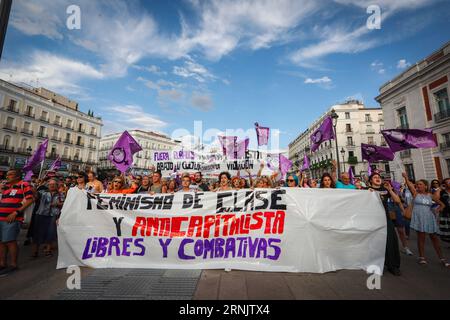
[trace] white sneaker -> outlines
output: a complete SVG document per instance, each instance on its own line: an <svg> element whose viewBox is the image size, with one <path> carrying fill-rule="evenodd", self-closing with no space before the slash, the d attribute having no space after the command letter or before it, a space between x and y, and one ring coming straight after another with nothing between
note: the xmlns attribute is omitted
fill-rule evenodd
<svg viewBox="0 0 450 320"><path fill-rule="evenodd" d="M406 246L405 251L406 255L411 256L413 256L413 252L407 247Z"/></svg>

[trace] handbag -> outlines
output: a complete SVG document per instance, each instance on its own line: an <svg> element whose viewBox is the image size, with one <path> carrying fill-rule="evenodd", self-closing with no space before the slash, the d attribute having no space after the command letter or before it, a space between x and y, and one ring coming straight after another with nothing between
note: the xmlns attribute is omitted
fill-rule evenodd
<svg viewBox="0 0 450 320"><path fill-rule="evenodd" d="M409 206L404 209L403 214L404 218L409 219L407 220L411 220L412 216L413 208L413 204L412 202Z"/></svg>

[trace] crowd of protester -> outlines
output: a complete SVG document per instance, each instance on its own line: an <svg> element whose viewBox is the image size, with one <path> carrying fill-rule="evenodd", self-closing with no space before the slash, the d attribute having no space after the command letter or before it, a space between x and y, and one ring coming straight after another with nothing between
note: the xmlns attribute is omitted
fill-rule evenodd
<svg viewBox="0 0 450 320"><path fill-rule="evenodd" d="M417 232L418 263L422 265L427 264L424 249L427 233L443 266L450 267L443 256L440 241L450 242L450 177L443 181L433 180L430 186L426 180L412 181L403 173L404 183L398 184L383 178L379 172L374 172L368 177L352 181L347 172L337 177L335 161L330 173L324 173L320 179L316 180L299 171L287 174L285 181L281 180L278 173L268 176L262 175L264 164L254 178L248 170L245 178L238 174L232 177L229 172L221 172L217 179L205 179L200 171L194 174L174 174L171 178L163 179L161 172L155 171L145 176L119 175L99 180L94 172L80 172L75 176L60 177L50 176L40 179L35 175L29 183L22 181L22 172L16 169L8 171L5 181L1 182L0 219L0 276L17 270L18 245L17 241L20 230L24 222L24 214L27 210L32 212L24 245L32 245L32 258L38 258L42 252L44 256L51 257L56 248L57 236L57 227L65 198L69 189L76 188L92 193L151 194L185 192L214 192L254 188L310 188L368 190L379 193L387 218L387 239L385 265L388 271L395 275L400 275L400 252L409 255L414 255L408 244L411 228ZM399 239L402 250L399 249Z"/></svg>

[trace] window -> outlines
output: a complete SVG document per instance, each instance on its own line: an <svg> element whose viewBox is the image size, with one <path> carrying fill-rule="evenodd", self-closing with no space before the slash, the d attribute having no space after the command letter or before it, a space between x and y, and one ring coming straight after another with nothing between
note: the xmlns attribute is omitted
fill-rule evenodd
<svg viewBox="0 0 450 320"><path fill-rule="evenodd" d="M450 159L446 159L447 171L448 172L450 173Z"/></svg>
<svg viewBox="0 0 450 320"><path fill-rule="evenodd" d="M413 164L405 164L405 170L408 176L408 179L414 181L415 181L415 176L414 171Z"/></svg>
<svg viewBox="0 0 450 320"><path fill-rule="evenodd" d="M8 135L7 134L4 138L3 143L5 149L8 149L10 145L11 139L12 138Z"/></svg>
<svg viewBox="0 0 450 320"><path fill-rule="evenodd" d="M60 123L61 125L61 117L57 115L55 117L55 124L59 125Z"/></svg>
<svg viewBox="0 0 450 320"><path fill-rule="evenodd" d="M8 117L6 123L6 127L8 128L12 128L14 123L14 118L10 117Z"/></svg>
<svg viewBox="0 0 450 320"><path fill-rule="evenodd" d="M8 110L12 111L16 111L16 107L15 109L17 102L14 100L10 100L10 102L8 106Z"/></svg>
<svg viewBox="0 0 450 320"><path fill-rule="evenodd" d="M31 127L31 123L29 122L24 122L24 129L25 131L29 131Z"/></svg>
<svg viewBox="0 0 450 320"><path fill-rule="evenodd" d="M345 119L350 119L350 113L349 112L345 112Z"/></svg>
<svg viewBox="0 0 450 320"><path fill-rule="evenodd" d="M373 136L369 136L368 139L368 144L372 144L373 146L374 142L374 137Z"/></svg>
<svg viewBox="0 0 450 320"><path fill-rule="evenodd" d="M67 122L67 128L73 129L71 128L73 128L73 124L72 120L68 119Z"/></svg>
<svg viewBox="0 0 450 320"><path fill-rule="evenodd" d="M448 96L447 89L445 88L434 93L434 97L438 108L438 112L444 112L450 109L450 105Z"/></svg>
<svg viewBox="0 0 450 320"><path fill-rule="evenodd" d="M383 114L378 114L378 121L383 121Z"/></svg>
<svg viewBox="0 0 450 320"><path fill-rule="evenodd" d="M373 129L372 125L367 125L366 129L366 133L375 133Z"/></svg>
<svg viewBox="0 0 450 320"><path fill-rule="evenodd" d="M71 137L70 133L66 133L66 141L70 141Z"/></svg>
<svg viewBox="0 0 450 320"><path fill-rule="evenodd" d="M349 146L353 146L353 139L350 135L350 137L347 137L347 145Z"/></svg>
<svg viewBox="0 0 450 320"><path fill-rule="evenodd" d="M365 114L365 121L367 122L371 122L372 121L371 118L370 114Z"/></svg>
<svg viewBox="0 0 450 320"><path fill-rule="evenodd" d="M351 125L352 124L346 124L346 132L352 132Z"/></svg>
<svg viewBox="0 0 450 320"><path fill-rule="evenodd" d="M354 151L349 151L349 157L354 157Z"/></svg>
<svg viewBox="0 0 450 320"><path fill-rule="evenodd" d="M68 156L69 150L67 146L66 148L65 146L63 155L66 159Z"/></svg>
<svg viewBox="0 0 450 320"><path fill-rule="evenodd" d="M27 106L26 113L26 115L31 116L33 115L33 107L31 106Z"/></svg>
<svg viewBox="0 0 450 320"><path fill-rule="evenodd" d="M51 154L52 155L56 155L57 150L57 146L56 145L52 145Z"/></svg>
<svg viewBox="0 0 450 320"><path fill-rule="evenodd" d="M43 120L47 120L48 118L48 112L44 111L42 111L41 118Z"/></svg>
<svg viewBox="0 0 450 320"><path fill-rule="evenodd" d="M406 107L403 107L399 109L398 108L397 113L400 126L401 129L409 129L409 125L406 111Z"/></svg>
<svg viewBox="0 0 450 320"><path fill-rule="evenodd" d="M24 151L27 149L28 141L27 139L22 139L21 145L21 149Z"/></svg>
<svg viewBox="0 0 450 320"><path fill-rule="evenodd" d="M385 166L385 170L386 172L390 172L390 168L389 163L386 163Z"/></svg>

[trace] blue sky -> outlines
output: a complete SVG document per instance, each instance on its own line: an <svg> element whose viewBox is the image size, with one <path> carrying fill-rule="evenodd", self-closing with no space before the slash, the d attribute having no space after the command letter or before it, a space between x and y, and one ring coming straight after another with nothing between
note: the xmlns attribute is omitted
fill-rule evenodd
<svg viewBox="0 0 450 320"><path fill-rule="evenodd" d="M315 119L332 105L351 97L362 99L368 107L377 107L375 98L381 85L450 40L450 1L432 0L369 1L365 0L306 1L294 0L264 1L215 1L183 0L179 1L59 0L15 0L0 68L0 78L46 87L79 101L81 111L93 110L104 119L103 134L130 129L153 130L171 135L177 129L183 128L194 133L194 121L203 120L203 129L253 129L254 122L280 130L280 147L284 148ZM378 4L382 12L381 29L369 30L365 24L369 16L365 9L372 4ZM81 30L69 30L66 26L68 5L78 5L81 10Z"/></svg>

